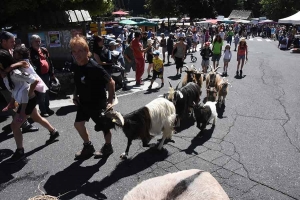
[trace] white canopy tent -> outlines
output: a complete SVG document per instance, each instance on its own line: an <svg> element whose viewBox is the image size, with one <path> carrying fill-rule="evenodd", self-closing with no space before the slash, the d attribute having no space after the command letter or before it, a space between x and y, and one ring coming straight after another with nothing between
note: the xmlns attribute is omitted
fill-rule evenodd
<svg viewBox="0 0 300 200"><path fill-rule="evenodd" d="M300 24L300 11L295 14L285 18L281 19L279 19L278 23L287 24Z"/></svg>

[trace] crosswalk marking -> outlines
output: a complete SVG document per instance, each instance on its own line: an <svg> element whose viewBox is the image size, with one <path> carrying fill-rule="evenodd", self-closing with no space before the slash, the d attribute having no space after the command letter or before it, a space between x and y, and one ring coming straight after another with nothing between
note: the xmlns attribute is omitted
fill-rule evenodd
<svg viewBox="0 0 300 200"><path fill-rule="evenodd" d="M116 92L117 97L120 97L133 94L137 92L144 91L146 91L148 88L150 84L150 80L144 80L144 85L139 86L135 86L135 82L136 83L134 78L128 78L128 80L127 87L131 89L130 90L124 91L121 89L117 91ZM74 105L72 99L73 99L73 95L67 95L67 99L57 100L52 100L51 99L49 108L55 108L67 106ZM157 82L153 82L152 88L154 89L160 86L159 85Z"/></svg>
<svg viewBox="0 0 300 200"><path fill-rule="evenodd" d="M257 39L257 41L262 41L262 39Z"/></svg>

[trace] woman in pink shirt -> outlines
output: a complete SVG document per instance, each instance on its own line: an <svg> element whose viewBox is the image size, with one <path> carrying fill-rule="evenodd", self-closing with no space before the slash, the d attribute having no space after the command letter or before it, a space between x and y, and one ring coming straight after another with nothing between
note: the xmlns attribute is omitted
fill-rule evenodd
<svg viewBox="0 0 300 200"><path fill-rule="evenodd" d="M242 72L245 61L245 57L247 61L248 59L248 49L245 38L241 38L241 40L240 40L237 52L237 59L238 63L237 66L236 77L240 76L241 77L242 77ZM241 64L240 75L239 72L240 62ZM242 60L242 64L241 62Z"/></svg>

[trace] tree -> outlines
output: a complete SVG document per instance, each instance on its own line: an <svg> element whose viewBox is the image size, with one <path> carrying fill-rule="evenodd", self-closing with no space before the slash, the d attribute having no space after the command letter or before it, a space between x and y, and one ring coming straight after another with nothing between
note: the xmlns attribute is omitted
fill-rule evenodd
<svg viewBox="0 0 300 200"><path fill-rule="evenodd" d="M216 17L215 7L214 2L214 0L179 0L179 7L181 12L188 15L189 16L191 21L196 18L212 18Z"/></svg>
<svg viewBox="0 0 300 200"><path fill-rule="evenodd" d="M153 16L157 16L161 18L167 17L168 19L168 27L170 27L170 23L169 20L171 17L175 17L182 16L179 12L179 4L180 0L147 0L146 3L145 7L149 10L151 15Z"/></svg>
<svg viewBox="0 0 300 200"><path fill-rule="evenodd" d="M287 17L295 13L300 10L300 7L299 0L261 0L260 3L262 7L261 12L269 18L275 20L277 20L281 18Z"/></svg>
<svg viewBox="0 0 300 200"><path fill-rule="evenodd" d="M1 0L0 15L1 16L0 21L0 25L5 23L7 19L18 14L23 13L30 13L38 11L48 11L69 10L88 10L91 15L102 15L112 11L113 5L112 0L63 0L59 1L49 0L25 0L21 1L17 0Z"/></svg>

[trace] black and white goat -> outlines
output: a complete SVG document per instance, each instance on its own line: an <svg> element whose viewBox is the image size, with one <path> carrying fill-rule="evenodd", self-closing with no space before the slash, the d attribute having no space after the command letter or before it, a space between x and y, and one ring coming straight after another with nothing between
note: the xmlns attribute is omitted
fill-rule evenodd
<svg viewBox="0 0 300 200"><path fill-rule="evenodd" d="M189 69L187 66L183 66L187 69L183 72L186 72L186 74L183 78L182 83L182 87L184 87L187 83L192 82L193 82L194 78L194 75L197 71L195 67L194 66L193 64Z"/></svg>
<svg viewBox="0 0 300 200"><path fill-rule="evenodd" d="M189 83L185 86L179 89L178 88L179 82L175 89L172 86L170 82L169 83L170 85L170 89L168 95L166 95L168 100L173 102L175 106L176 110L177 118L177 122L176 127L180 126L180 120L186 117L190 114L191 114L191 109L193 106L194 102L198 103L200 100L201 91L200 87L196 84L192 82Z"/></svg>
<svg viewBox="0 0 300 200"><path fill-rule="evenodd" d="M175 107L173 103L164 98L157 98L152 101L143 107L137 110L123 116L119 113L115 111L112 111L109 116L115 124L121 127L128 140L127 146L125 152L119 156L123 159L127 158L130 146L131 146L132 140L141 139L143 143L143 146L149 146L148 144L153 136L161 134L162 131L163 133L162 139L157 149L161 150L163 146L165 139L171 138L173 131L174 123L176 118L176 114Z"/></svg>
<svg viewBox="0 0 300 200"><path fill-rule="evenodd" d="M196 121L197 125L197 126L200 130L204 130L205 129L207 124L213 119L213 124L212 124L214 127L217 119L216 102L207 101L202 107L200 104L196 104L194 107L194 117Z"/></svg>
<svg viewBox="0 0 300 200"><path fill-rule="evenodd" d="M191 170L186 170L168 174L146 180L139 184L131 190L124 196L123 200L162 200L174 200L172 199L181 200L229 200L228 196L222 187L214 177L208 172L203 171L198 169L189 169Z"/></svg>

